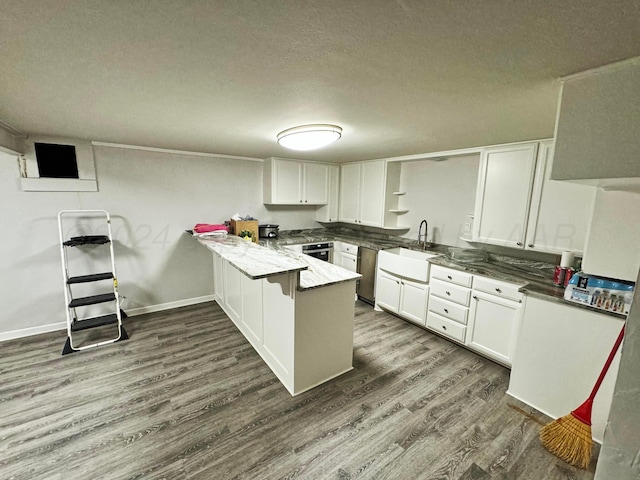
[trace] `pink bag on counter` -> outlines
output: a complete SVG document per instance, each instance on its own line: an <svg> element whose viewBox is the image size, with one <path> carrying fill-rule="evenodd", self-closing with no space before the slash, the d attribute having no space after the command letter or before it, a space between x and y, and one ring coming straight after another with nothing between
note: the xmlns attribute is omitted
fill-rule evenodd
<svg viewBox="0 0 640 480"><path fill-rule="evenodd" d="M193 231L196 233L203 233L217 231L223 231L228 232L228 227L223 224L199 224L194 225Z"/></svg>

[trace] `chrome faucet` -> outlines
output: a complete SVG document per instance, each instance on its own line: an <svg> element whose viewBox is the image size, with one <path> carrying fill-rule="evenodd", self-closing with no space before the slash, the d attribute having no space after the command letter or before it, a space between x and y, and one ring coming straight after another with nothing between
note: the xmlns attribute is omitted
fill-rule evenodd
<svg viewBox="0 0 640 480"><path fill-rule="evenodd" d="M422 220L419 227L418 238L418 244L419 246L422 241L422 244L423 250L426 249L427 243L428 225L426 220ZM424 224L425 229L424 236L422 233L422 228Z"/></svg>

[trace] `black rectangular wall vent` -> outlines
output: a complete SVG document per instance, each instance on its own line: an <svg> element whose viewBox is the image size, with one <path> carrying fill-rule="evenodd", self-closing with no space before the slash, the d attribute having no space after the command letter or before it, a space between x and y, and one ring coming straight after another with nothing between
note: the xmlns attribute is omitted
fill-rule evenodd
<svg viewBox="0 0 640 480"><path fill-rule="evenodd" d="M78 171L75 146L71 145L66 145L43 143L35 143L36 158L40 177L53 178L79 178Z"/></svg>

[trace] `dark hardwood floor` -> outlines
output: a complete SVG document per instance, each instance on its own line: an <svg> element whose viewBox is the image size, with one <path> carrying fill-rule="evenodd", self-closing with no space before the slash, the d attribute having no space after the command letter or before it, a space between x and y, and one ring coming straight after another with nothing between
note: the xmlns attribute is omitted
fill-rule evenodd
<svg viewBox="0 0 640 480"><path fill-rule="evenodd" d="M0 343L0 479L133 479L137 478L258 479L508 479L512 480L593 479L593 462L589 472L575 469L543 450L538 439L540 424L550 420L506 395L509 370L411 324L357 302L353 371L297 397L292 398L215 302L126 319L130 340L61 357L66 332L56 332Z"/></svg>

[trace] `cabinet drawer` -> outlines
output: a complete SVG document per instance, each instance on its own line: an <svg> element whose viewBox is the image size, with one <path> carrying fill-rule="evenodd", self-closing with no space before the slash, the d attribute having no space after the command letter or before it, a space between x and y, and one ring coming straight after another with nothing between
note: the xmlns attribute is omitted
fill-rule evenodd
<svg viewBox="0 0 640 480"><path fill-rule="evenodd" d="M436 265L431 265L431 278L434 278L448 282L467 287L471 287L473 275L463 272L443 267Z"/></svg>
<svg viewBox="0 0 640 480"><path fill-rule="evenodd" d="M455 321L464 325L466 325L469 311L468 307L465 307L430 295L429 306L429 310L442 316Z"/></svg>
<svg viewBox="0 0 640 480"><path fill-rule="evenodd" d="M354 255L357 255L358 251L358 246L342 242L340 244L340 249L341 251L346 253L350 253Z"/></svg>
<svg viewBox="0 0 640 480"><path fill-rule="evenodd" d="M441 281L434 278L430 284L431 286L431 293L436 296L464 306L468 306L470 299L470 289Z"/></svg>
<svg viewBox="0 0 640 480"><path fill-rule="evenodd" d="M426 326L431 329L462 343L465 341L466 327L454 321L445 318L430 311L427 314Z"/></svg>
<svg viewBox="0 0 640 480"><path fill-rule="evenodd" d="M518 291L522 286L517 284L509 283L485 277L478 276L474 276L473 287L476 290L494 295L503 298L516 301L521 302L524 294Z"/></svg>

